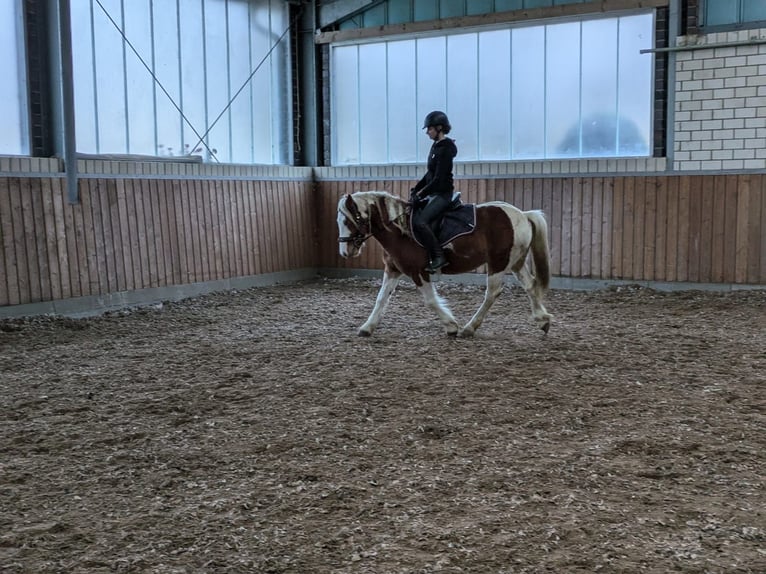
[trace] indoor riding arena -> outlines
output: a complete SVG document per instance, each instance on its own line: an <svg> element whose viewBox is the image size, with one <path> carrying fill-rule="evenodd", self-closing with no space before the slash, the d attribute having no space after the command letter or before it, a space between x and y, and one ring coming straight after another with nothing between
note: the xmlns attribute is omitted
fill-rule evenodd
<svg viewBox="0 0 766 574"><path fill-rule="evenodd" d="M587 0L377 1L192 0L174 3L125 0L27 0L0 8L0 61L13 72L0 93L6 111L0 132L0 565L1 573L535 574L540 573L763 574L766 570L766 12L743 0ZM434 108L448 114L457 146L453 182L464 204L504 203L545 214L550 329L539 328L520 277L507 276L501 293L475 334L450 335L424 297L432 286L463 328L483 304L488 263L462 274L420 272L399 282L374 333L362 328L385 293L384 250L372 224L395 225L371 204L360 211L354 193L378 190L405 199L427 170L430 143L421 119ZM360 256L342 258L347 231L358 234ZM529 256L529 271L539 279L547 275ZM349 220L342 206L355 205L360 219ZM446 247L448 258L460 256L458 240Z"/></svg>

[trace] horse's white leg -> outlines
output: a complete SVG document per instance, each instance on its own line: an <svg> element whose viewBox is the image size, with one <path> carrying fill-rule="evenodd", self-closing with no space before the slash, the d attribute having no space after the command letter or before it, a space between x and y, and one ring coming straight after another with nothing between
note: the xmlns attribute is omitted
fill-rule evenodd
<svg viewBox="0 0 766 574"><path fill-rule="evenodd" d="M358 336L370 336L378 325L381 318L389 302L391 296L400 281L401 273L395 272L390 272L388 270L384 271L382 284L376 299L374 307L366 322L358 329Z"/></svg>
<svg viewBox="0 0 766 574"><path fill-rule="evenodd" d="M458 324L455 318L443 299L437 294L433 285L431 282L425 282L418 289L422 294L427 305L431 308L435 310L441 322L444 326L447 335L452 336L457 335L458 329Z"/></svg>
<svg viewBox="0 0 766 574"><path fill-rule="evenodd" d="M550 323L552 316L547 311L542 301L543 297L543 292L536 280L525 265L518 270L514 272L528 296L531 306L533 319L546 334L550 327Z"/></svg>
<svg viewBox="0 0 766 574"><path fill-rule="evenodd" d="M487 276L484 300L471 319L463 328L459 334L464 337L471 337L482 323L492 305L502 291L504 272L499 272Z"/></svg>

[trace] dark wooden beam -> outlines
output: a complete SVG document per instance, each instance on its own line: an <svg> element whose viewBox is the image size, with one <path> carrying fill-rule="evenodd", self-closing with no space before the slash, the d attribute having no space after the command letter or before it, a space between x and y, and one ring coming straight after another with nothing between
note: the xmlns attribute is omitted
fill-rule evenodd
<svg viewBox="0 0 766 574"><path fill-rule="evenodd" d="M479 15L466 16L366 28L319 33L315 35L315 43L319 44L368 39L396 35L420 33L490 25L585 15L654 8L668 6L670 0L603 0L577 4L569 4L550 7L511 11Z"/></svg>

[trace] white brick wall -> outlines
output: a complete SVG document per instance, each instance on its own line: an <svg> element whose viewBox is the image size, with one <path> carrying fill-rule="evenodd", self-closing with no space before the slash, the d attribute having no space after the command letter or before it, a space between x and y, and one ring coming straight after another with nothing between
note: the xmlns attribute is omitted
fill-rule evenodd
<svg viewBox="0 0 766 574"><path fill-rule="evenodd" d="M717 170L766 169L766 44L717 48L712 45L728 42L742 42L755 38L766 39L766 29L711 34L703 36L679 38L679 45L711 45L709 49L699 49L676 52L676 62L674 142L673 170Z"/></svg>

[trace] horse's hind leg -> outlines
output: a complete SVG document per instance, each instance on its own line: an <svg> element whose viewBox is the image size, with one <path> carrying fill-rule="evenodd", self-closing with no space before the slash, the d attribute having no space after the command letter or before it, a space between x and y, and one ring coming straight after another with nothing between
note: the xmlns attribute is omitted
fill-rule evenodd
<svg viewBox="0 0 766 574"><path fill-rule="evenodd" d="M392 271L387 268L384 272L382 284L376 299L374 307L366 322L358 329L358 336L370 336L377 326L387 306L391 296L399 282L401 277L401 273L397 271Z"/></svg>
<svg viewBox="0 0 766 574"><path fill-rule="evenodd" d="M542 301L544 293L526 266L522 265L518 270L513 270L527 294L531 305L533 319L546 334L550 327L550 322L552 317L547 311Z"/></svg>
<svg viewBox="0 0 766 574"><path fill-rule="evenodd" d="M418 289L422 294L427 305L435 310L446 331L447 335L452 336L456 336L458 332L458 325L456 320L452 313L446 305L444 301L436 292L432 283L428 282L424 282Z"/></svg>
<svg viewBox="0 0 766 574"><path fill-rule="evenodd" d="M461 337L471 337L482 323L492 305L502 291L503 287L503 282L504 272L498 272L487 276L487 283L483 302L471 319L463 328L460 332Z"/></svg>

